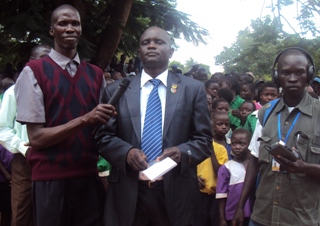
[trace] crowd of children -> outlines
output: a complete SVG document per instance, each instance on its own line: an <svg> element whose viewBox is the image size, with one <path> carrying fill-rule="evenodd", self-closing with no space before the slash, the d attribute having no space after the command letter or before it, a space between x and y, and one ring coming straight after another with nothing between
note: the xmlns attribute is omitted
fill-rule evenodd
<svg viewBox="0 0 320 226"><path fill-rule="evenodd" d="M211 113L211 122L213 146L213 155L198 165L197 169L199 188L202 196L198 219L195 224L201 226L211 225L228 226L232 225L232 220L235 213L242 189L250 154L249 148L250 140L255 128L258 117L258 110L263 106L281 95L276 84L270 81L265 81L258 79L255 82L252 74L242 74L238 76L230 75L225 75L221 74L215 74L205 83L205 87L207 94L208 107ZM244 208L245 218L243 225L248 225L254 200L250 198L247 202ZM0 160L0 172L5 176L0 179L0 185L4 182L10 181L10 174L5 174L10 167L5 167ZM106 172L110 166L106 163L104 159L99 159L102 160L98 163L99 171ZM0 208L3 221L5 214L4 208L8 206L6 202L1 202ZM1 159L4 159L3 149L0 145L0 150ZM0 198L0 200L6 200L9 204L9 196ZM5 194L4 190L5 186L0 186L1 194ZM106 181L104 181L106 191L108 186ZM314 84L320 84L319 78Z"/></svg>
<svg viewBox="0 0 320 226"><path fill-rule="evenodd" d="M200 189L202 196L202 206L197 225L206 226L208 225L231 226L234 215L239 201L243 186L246 170L250 155L249 146L258 118L258 110L263 106L280 97L281 93L275 83L271 81L256 80L249 74L242 74L238 76L231 75L215 76L215 73L205 84L207 94L208 106L211 112L212 133L215 158L212 156L201 163L198 167L198 176ZM249 225L250 217L254 201L254 194L252 194L244 206L244 220L243 225ZM316 94L307 90L310 95L318 98Z"/></svg>
<svg viewBox="0 0 320 226"><path fill-rule="evenodd" d="M254 130L257 119L257 113L260 108L267 103L279 97L279 91L276 85L272 82L265 82L261 80L254 82L254 78L248 74L242 74L238 76L225 75L221 76L217 79L209 79L205 84L207 94L208 106L211 112L212 133L215 158L214 155L204 161L198 165L198 178L202 199L201 208L197 225L206 226L212 225L227 226L232 225L232 221L241 193L244 181L246 170L250 155L249 146L252 134ZM254 200L249 198L245 206L245 220L242 225L248 225Z"/></svg>

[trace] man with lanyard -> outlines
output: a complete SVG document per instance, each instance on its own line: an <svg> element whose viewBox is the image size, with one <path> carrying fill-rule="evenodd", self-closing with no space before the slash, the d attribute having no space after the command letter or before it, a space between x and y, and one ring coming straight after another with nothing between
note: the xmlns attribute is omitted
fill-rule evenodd
<svg viewBox="0 0 320 226"><path fill-rule="evenodd" d="M311 97L305 90L306 85L311 81L315 71L312 58L305 50L298 48L289 48L281 52L277 57L274 64L274 68L277 66L273 73L274 81L283 88L283 96L277 103L270 112L267 121L263 120L266 113L271 106L269 102L258 113L259 117L253 137L251 141L251 158L248 167L244 187L238 207L233 221L233 225L242 225L243 221L243 207L255 184L258 170L260 174L259 183L256 194L256 198L249 226L274 225L288 226L295 225L318 225L318 205L320 186L320 129L319 125L320 115L320 105L319 101ZM271 145L281 141L288 147L294 150L299 158L295 161L291 161L280 155L272 156L267 150ZM276 130L274 125L277 125Z"/></svg>

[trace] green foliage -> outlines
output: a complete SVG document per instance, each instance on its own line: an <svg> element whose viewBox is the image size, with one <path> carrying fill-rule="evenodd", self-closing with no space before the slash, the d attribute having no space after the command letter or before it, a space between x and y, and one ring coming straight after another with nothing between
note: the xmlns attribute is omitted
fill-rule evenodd
<svg viewBox="0 0 320 226"><path fill-rule="evenodd" d="M199 68L200 67L204 68L207 72L208 73L208 77L210 77L211 73L210 72L210 66L204 64L200 64L192 58L188 58L190 59L186 61L185 64L182 63L178 61L171 61L169 64L169 68L170 70L172 65L177 65L178 69L182 70L182 72L183 74L191 70L192 66L195 65L199 64Z"/></svg>
<svg viewBox="0 0 320 226"><path fill-rule="evenodd" d="M238 32L237 40L229 47L224 47L223 51L216 57L216 65L222 64L226 73L243 73L251 70L256 75L263 77L270 77L271 68L275 57L280 51L288 47L295 46L301 47L307 50L314 58L315 63L319 61L320 51L318 50L320 46L320 38L308 39L302 37L307 37L306 35L311 33L315 37L319 36L319 27L317 23L315 23L315 18L319 18L320 14L320 1L283 0L269 1L273 14L273 18L269 17L253 20L250 27ZM297 19L300 26L300 32L297 32L295 28L286 18L284 12L288 7L295 8L297 12ZM289 25L290 26L293 34L286 33L283 29L284 24Z"/></svg>
<svg viewBox="0 0 320 226"><path fill-rule="evenodd" d="M191 57L185 62L185 67L186 71L184 72L187 72L191 70L194 65L199 65L199 68L204 68L206 71L209 77L210 77L211 73L210 70L210 66L200 63L199 63L196 61Z"/></svg>
<svg viewBox="0 0 320 226"><path fill-rule="evenodd" d="M319 36L320 28L316 22L319 18L320 14L320 0L310 0L306 1L296 0L270 0L270 6L273 12L275 19L277 19L280 24L286 24L290 26L293 32L304 37L306 34L311 33L314 37ZM300 26L301 31L297 32L296 30L289 20L286 17L284 13L285 9L289 7L293 9L297 12L296 20Z"/></svg>
<svg viewBox="0 0 320 226"><path fill-rule="evenodd" d="M301 38L295 34L282 33L281 26L276 19L271 20L270 16L263 19L265 20L257 19L251 22L251 28L247 28L243 31L239 31L236 42L232 44L230 48L224 47L223 51L216 57L216 64L222 64L226 73L244 73L250 71L254 73L257 76L262 78L264 76L268 77L270 74L275 56L283 49L294 46L301 47L307 50L314 58L316 63L319 59L320 53L319 49L320 43L320 38L310 39Z"/></svg>
<svg viewBox="0 0 320 226"><path fill-rule="evenodd" d="M15 64L20 61L27 61L29 56L30 50L33 46L39 43L44 43L53 45L49 32L51 12L58 6L62 4L70 4L74 6L79 10L82 20L82 29L83 33L78 47L78 51L81 56L86 59L95 59L97 55L99 43L104 42L102 34L109 26L119 26L116 24L111 24L110 19L111 13L115 11L114 7L116 0L84 0L80 1L76 0L0 0L0 69L7 62L11 62ZM130 57L136 56L139 42L139 37L146 28L152 25L156 25L161 27L168 31L175 38L183 38L195 44L206 43L205 38L208 34L208 31L190 20L188 15L175 9L176 5L176 0L133 0L130 14L125 27L123 28L123 33L116 52L126 53Z"/></svg>
<svg viewBox="0 0 320 226"><path fill-rule="evenodd" d="M318 1L306 1L310 4L302 3L300 13L297 18L298 19L304 33L306 33L309 31L311 32L313 36L315 36L319 35L320 31L316 24L315 25L314 16L317 15L319 19L320 11L320 2Z"/></svg>
<svg viewBox="0 0 320 226"><path fill-rule="evenodd" d="M138 41L140 36L145 29L150 26L158 26L169 32L174 39L182 38L183 37L186 41L191 42L196 45L200 43L206 43L204 37L208 36L209 34L207 30L198 26L198 25L189 19L189 15L179 11L175 10L176 1L170 0L151 0L143 1L135 0L132 6L131 14L130 14L126 28L124 29L124 33L118 48L121 51L125 52L129 55L131 54L135 54L138 47Z"/></svg>

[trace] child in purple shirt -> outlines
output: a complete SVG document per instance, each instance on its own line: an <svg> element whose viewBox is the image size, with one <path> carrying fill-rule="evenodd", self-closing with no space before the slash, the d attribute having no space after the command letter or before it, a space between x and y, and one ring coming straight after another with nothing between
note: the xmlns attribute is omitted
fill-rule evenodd
<svg viewBox="0 0 320 226"><path fill-rule="evenodd" d="M238 204L243 187L246 170L247 165L249 160L250 152L248 149L250 143L251 135L247 130L240 128L233 131L231 138L231 144L232 152L234 156L233 159L227 162L219 168L218 174L218 178L216 192L216 199L219 199L220 226L228 226L232 225L232 220ZM250 218L252 207L250 200L247 200L244 209L245 216L245 220L243 223L244 226L248 224Z"/></svg>
<svg viewBox="0 0 320 226"><path fill-rule="evenodd" d="M11 170L11 163L13 156L14 155L7 150L1 145L0 146L0 165L1 163L0 170L0 183L9 183L11 180L11 174L10 176Z"/></svg>

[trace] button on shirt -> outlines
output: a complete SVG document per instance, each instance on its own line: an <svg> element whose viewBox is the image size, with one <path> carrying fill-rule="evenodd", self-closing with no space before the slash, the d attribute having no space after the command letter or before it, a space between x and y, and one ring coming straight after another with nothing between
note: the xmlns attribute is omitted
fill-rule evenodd
<svg viewBox="0 0 320 226"><path fill-rule="evenodd" d="M141 128L144 128L144 124L146 112L147 102L150 94L153 88L153 87L152 83L148 80L154 79L143 70L141 74L141 78L140 99L140 104L141 124ZM161 83L158 88L159 96L161 102L162 112L162 130L163 132L164 120L165 113L166 95L167 80L168 74L168 70L167 70L162 73L155 78L161 80ZM141 129L141 138L143 133L143 129Z"/></svg>

